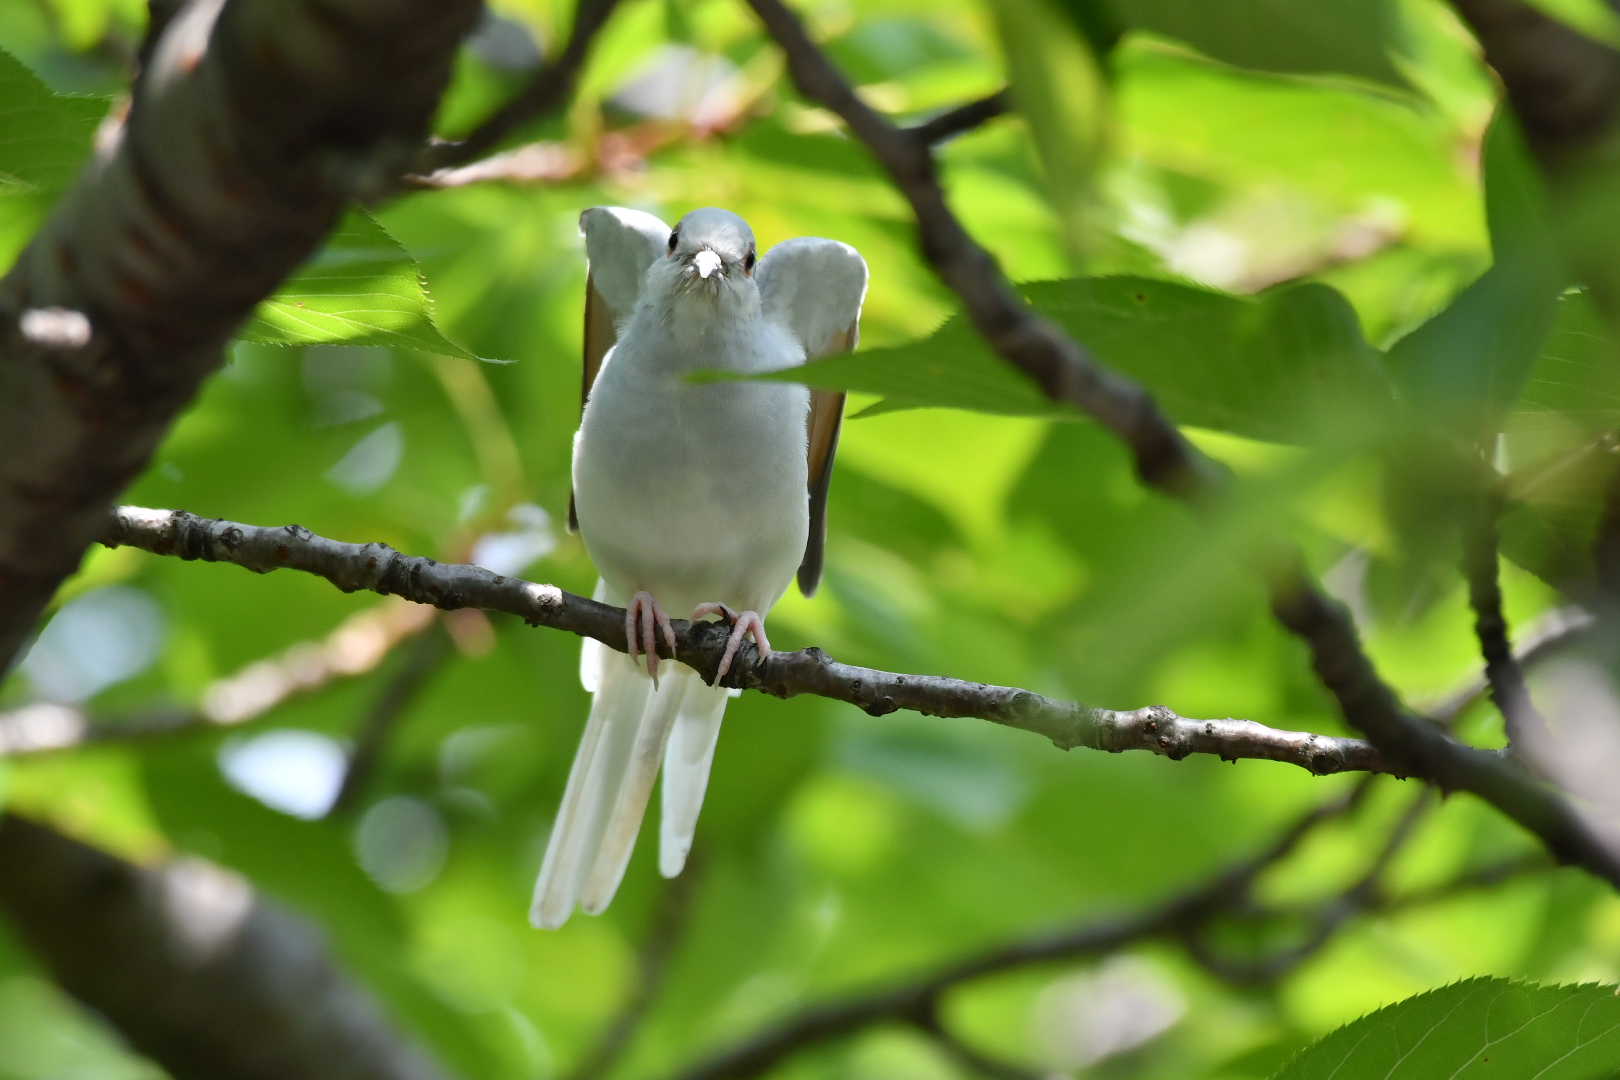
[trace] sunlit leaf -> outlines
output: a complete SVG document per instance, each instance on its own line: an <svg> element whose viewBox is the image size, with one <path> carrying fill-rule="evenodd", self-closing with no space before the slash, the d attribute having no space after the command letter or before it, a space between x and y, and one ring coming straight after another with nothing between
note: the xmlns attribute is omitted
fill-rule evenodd
<svg viewBox="0 0 1620 1080"><path fill-rule="evenodd" d="M69 185L89 155L96 127L107 110L108 102L103 98L63 96L52 93L37 77L10 54L0 50L0 196L13 192L57 192Z"/></svg>
<svg viewBox="0 0 1620 1080"><path fill-rule="evenodd" d="M433 322L432 307L417 264L399 243L365 212L354 210L343 220L314 259L286 282L273 297L261 304L239 335L242 340L262 344L285 345L335 344L397 347L471 358L471 354L445 337Z"/></svg>
<svg viewBox="0 0 1620 1080"><path fill-rule="evenodd" d="M1179 39L1211 57L1240 66L1287 73L1337 72L1402 86L1388 53L1398 41L1396 6L1388 0L1346 0L1326 4L1303 0L1238 0L1217 4L1188 0L1064 0L1076 20L1096 20L1087 8L1106 5L1119 25Z"/></svg>
<svg viewBox="0 0 1620 1080"><path fill-rule="evenodd" d="M1278 288L1255 298L1237 297L1159 280L1115 277L1026 284L1019 290L1038 312L1056 321L1105 364L1143 382L1177 422L1269 440L1300 441L1322 433L1318 425L1329 414L1365 418L1357 409L1370 409L1375 419L1389 402L1373 349L1363 340L1350 306L1330 288L1310 284ZM996 357L960 315L956 316L931 337L909 345L820 359L790 371L760 377L885 395L888 407L944 407L1013 415L1063 415L1031 380Z"/></svg>
<svg viewBox="0 0 1620 1080"><path fill-rule="evenodd" d="M1428 1080L1435 1077L1536 1077L1540 1080L1601 1080L1612 1075L1620 1054L1620 999L1611 985L1547 986L1496 979L1472 979L1414 997L1375 1012L1323 1038L1274 1076L1273 1080Z"/></svg>
<svg viewBox="0 0 1620 1080"><path fill-rule="evenodd" d="M1029 124L1044 167L1048 189L1076 254L1083 254L1097 244L1089 219L1093 180L1107 132L1106 91L1103 75L1087 41L1047 0L998 0L994 9L1019 111Z"/></svg>

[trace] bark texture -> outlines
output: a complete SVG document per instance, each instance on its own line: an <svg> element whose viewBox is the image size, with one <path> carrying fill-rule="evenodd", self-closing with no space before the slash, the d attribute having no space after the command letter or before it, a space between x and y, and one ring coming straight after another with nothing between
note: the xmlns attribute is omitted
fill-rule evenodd
<svg viewBox="0 0 1620 1080"><path fill-rule="evenodd" d="M390 189L418 148L448 77L454 50L480 9L473 0L193 0L169 21L135 90L133 105L122 127L109 120L94 158L0 287L0 664L14 656L49 597L101 530L112 499L142 468L177 414L221 361L223 347L259 301L314 249L348 202Z"/></svg>
<svg viewBox="0 0 1620 1080"><path fill-rule="evenodd" d="M389 1029L372 999L332 965L319 934L304 921L254 895L247 882L228 870L191 857L150 869L138 867L10 813L0 818L0 909L62 987L114 1024L136 1050L158 1062L177 1080L443 1080L445 1075L424 1053Z"/></svg>

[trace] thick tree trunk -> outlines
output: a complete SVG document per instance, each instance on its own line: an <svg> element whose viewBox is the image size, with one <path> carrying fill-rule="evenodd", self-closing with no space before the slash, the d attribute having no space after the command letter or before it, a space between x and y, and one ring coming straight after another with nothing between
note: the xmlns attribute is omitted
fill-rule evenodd
<svg viewBox="0 0 1620 1080"><path fill-rule="evenodd" d="M334 968L318 935L307 923L255 896L247 882L231 872L197 859L181 859L153 869L140 868L12 814L0 818L0 909L64 988L113 1023L136 1049L164 1066L178 1080L443 1080L444 1074L419 1050L390 1030L370 997Z"/></svg>
<svg viewBox="0 0 1620 1080"><path fill-rule="evenodd" d="M176 415L221 361L223 347L249 313L318 243L350 200L388 191L422 144L426 126L447 82L455 48L480 8L473 0L194 0L172 18L138 83L127 124L103 132L95 159L0 286L0 668L15 654L53 591L100 532L113 497L141 470Z"/></svg>

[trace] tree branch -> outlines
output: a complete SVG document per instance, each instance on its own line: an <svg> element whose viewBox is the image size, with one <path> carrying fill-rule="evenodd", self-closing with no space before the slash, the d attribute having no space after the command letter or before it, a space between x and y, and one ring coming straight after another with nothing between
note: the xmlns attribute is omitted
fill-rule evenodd
<svg viewBox="0 0 1620 1080"><path fill-rule="evenodd" d="M410 169L413 174L428 177L439 170L466 164L486 154L521 126L551 112L566 102L571 95L594 38L616 7L618 0L580 0L569 37L563 52L536 73L526 87L465 138L455 142L433 142L422 151Z"/></svg>
<svg viewBox="0 0 1620 1080"><path fill-rule="evenodd" d="M1551 853L1562 862L1578 865L1620 886L1620 860L1600 842L1565 801L1498 754L1452 741L1438 725L1408 712L1378 676L1362 650L1347 609L1312 589L1274 592L1273 607L1280 622L1311 646L1315 671L1353 724L1393 760L1409 763L1414 775L1426 777L1446 791L1466 790L1478 795L1541 839Z"/></svg>
<svg viewBox="0 0 1620 1080"><path fill-rule="evenodd" d="M434 618L434 609L394 597L349 617L321 641L302 641L207 685L197 709L162 707L114 720L93 720L77 707L38 701L0 714L0 756L53 751L99 741L140 739L238 725L257 719L291 697L315 691L340 678L357 676L372 671L401 641L424 630Z"/></svg>
<svg viewBox="0 0 1620 1080"><path fill-rule="evenodd" d="M784 698L807 693L851 703L876 716L906 708L930 716L977 718L1042 734L1064 749L1083 747L1114 752L1139 749L1178 759L1194 753L1288 762L1320 775L1349 771L1402 773L1371 745L1360 740L1272 729L1248 720L1193 720L1158 705L1121 712L1052 699L1029 691L941 677L900 674L838 663L817 648L775 653L762 663L753 645L747 643L722 684ZM383 544L347 544L319 537L298 526L270 528L196 517L184 512L118 506L110 515L102 543L137 547L160 555L231 563L261 573L285 567L322 576L344 591L370 590L444 608L479 607L515 615L531 623L590 637L625 652L624 610L543 585L498 575L473 565L453 565L399 553ZM719 623L674 621L678 659L713 683L729 630ZM667 645L659 641L660 656L671 656Z"/></svg>
<svg viewBox="0 0 1620 1080"><path fill-rule="evenodd" d="M315 930L302 920L255 896L244 878L201 860L187 857L151 869L138 867L9 813L0 818L0 908L63 988L114 1023L135 1049L158 1062L177 1080L444 1080L444 1074L418 1049L388 1027L371 997L335 968Z"/></svg>
<svg viewBox="0 0 1620 1080"><path fill-rule="evenodd" d="M1594 625L1593 617L1581 608L1567 606L1549 610L1519 634L1520 642L1513 652L1514 660L1521 670L1526 670L1556 654L1585 637ZM1451 727L1468 708L1485 696L1490 690L1489 683L1482 672L1467 681L1464 685L1420 711L1430 719L1443 727Z"/></svg>
<svg viewBox="0 0 1620 1080"><path fill-rule="evenodd" d="M1489 63L1500 76L1530 145L1544 166L1558 168L1583 153L1612 128L1620 109L1620 54L1520 0L1453 0L1453 6L1471 27Z"/></svg>
<svg viewBox="0 0 1620 1080"><path fill-rule="evenodd" d="M1189 445L1141 386L1099 365L1083 348L1018 300L990 255L969 236L949 209L936 177L931 151L865 105L780 0L748 0L786 55L789 72L801 93L838 113L878 160L914 208L924 255L961 301L979 333L999 355L1034 378L1052 400L1072 403L1116 433L1131 449L1142 480L1165 491L1197 502L1224 486L1224 475ZM1447 789L1472 791L1539 836L1555 854L1620 885L1620 863L1561 799L1497 756L1451 741L1440 729L1404 709L1363 652L1348 612L1324 595L1297 564L1287 568L1272 583L1273 609L1282 623L1310 646L1316 671L1337 700L1348 723L1366 736L1388 760Z"/></svg>
<svg viewBox="0 0 1620 1080"><path fill-rule="evenodd" d="M1510 744L1519 744L1526 729L1532 725L1539 729L1544 723L1533 703L1509 638L1509 628L1502 609L1502 596L1499 581L1499 541L1497 520L1501 507L1500 496L1494 491L1481 497L1478 521L1463 529L1463 570L1468 583L1470 604L1476 616L1475 630L1485 664L1485 675L1493 699L1502 716Z"/></svg>
<svg viewBox="0 0 1620 1080"><path fill-rule="evenodd" d="M1193 448L1140 385L1107 369L1053 323L1037 315L1014 292L991 255L972 239L948 208L928 144L896 127L865 104L807 35L799 20L778 0L748 0L784 53L791 76L800 93L837 113L877 159L914 209L924 256L961 300L976 329L999 355L1034 379L1052 400L1071 403L1109 428L1132 449L1138 472L1147 483L1165 490L1190 495L1216 484L1221 474L1213 463Z"/></svg>
<svg viewBox="0 0 1620 1080"><path fill-rule="evenodd" d="M50 597L100 531L113 497L136 475L254 306L312 251L350 200L386 189L420 141L448 77L454 51L480 8L475 0L195 0L171 21L138 84L123 131L82 175L0 285L0 665L13 657Z"/></svg>
<svg viewBox="0 0 1620 1080"><path fill-rule="evenodd" d="M949 110L922 123L903 130L913 139L926 146L932 146L977 127L1012 110L1011 92L1007 87L995 93Z"/></svg>
<svg viewBox="0 0 1620 1080"><path fill-rule="evenodd" d="M450 634L441 626L431 626L416 638L368 712L355 738L355 748L350 756L341 787L330 812L339 813L352 808L369 782L399 721L422 688L451 652Z"/></svg>
<svg viewBox="0 0 1620 1080"><path fill-rule="evenodd" d="M1368 790L1367 779L1347 793L1315 807L1287 826L1260 852L1216 873L1208 881L1150 909L1131 916L1103 920L1012 942L948 965L891 990L807 1009L742 1043L678 1074L678 1080L739 1080L760 1075L802 1049L884 1021L927 1022L946 993L958 985L1001 972L1035 964L1104 956L1135 942L1162 937L1183 940L1225 906L1246 896L1255 877L1293 852L1316 827L1356 807Z"/></svg>
<svg viewBox="0 0 1620 1080"><path fill-rule="evenodd" d="M1400 910L1443 901L1469 890L1495 885L1526 873L1551 868L1545 856L1512 859L1488 865L1431 888L1397 896L1385 895L1377 886L1394 855L1405 844L1427 801L1421 797L1406 811L1361 879L1317 912L1313 935L1299 947L1252 965L1236 965L1199 950L1200 936L1214 919L1249 902L1252 886L1260 875L1293 853L1316 828L1358 807L1368 793L1373 777L1368 777L1350 791L1313 808L1282 830L1268 847L1212 876L1208 881L1135 918L1084 924L1063 932L1011 942L972 959L950 964L889 991L804 1010L734 1047L677 1074L677 1080L739 1080L759 1076L810 1046L850 1035L869 1026L890 1021L910 1023L932 1033L940 1033L937 1006L947 992L964 983L1019 967L1103 956L1146 940L1165 939L1181 942L1217 977L1244 986L1262 983L1274 968L1278 977L1320 949L1338 927L1357 914ZM1005 1066L983 1058L967 1048L974 1066L994 1075ZM948 1053L963 1045L944 1032Z"/></svg>
<svg viewBox="0 0 1620 1080"><path fill-rule="evenodd" d="M1390 864L1407 842L1430 804L1429 793L1425 788L1409 805L1366 870L1354 883L1310 913L1309 926L1301 940L1291 946L1259 958L1234 961L1215 952L1196 930L1186 938L1185 943L1191 955L1213 975L1229 983L1240 986L1260 986L1274 983L1299 966L1326 946L1340 928L1352 918L1380 906L1384 896L1381 890L1382 880ZM1264 909L1247 914L1252 921L1277 918L1288 913Z"/></svg>

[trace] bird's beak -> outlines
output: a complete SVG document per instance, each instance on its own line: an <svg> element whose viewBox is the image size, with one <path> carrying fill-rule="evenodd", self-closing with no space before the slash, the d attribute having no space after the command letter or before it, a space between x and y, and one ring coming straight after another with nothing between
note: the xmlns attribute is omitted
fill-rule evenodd
<svg viewBox="0 0 1620 1080"><path fill-rule="evenodd" d="M712 250L704 249L696 253L693 259L693 263L702 279L706 280L710 275L720 270L722 263L721 257Z"/></svg>

